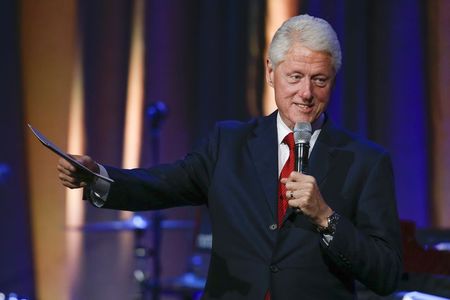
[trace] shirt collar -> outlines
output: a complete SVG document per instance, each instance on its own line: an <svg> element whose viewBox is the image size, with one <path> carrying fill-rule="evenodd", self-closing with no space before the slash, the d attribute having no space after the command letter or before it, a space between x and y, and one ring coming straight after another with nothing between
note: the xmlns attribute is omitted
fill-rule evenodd
<svg viewBox="0 0 450 300"><path fill-rule="evenodd" d="M280 113L278 110L277 117L277 128L278 140L278 144L281 144L285 136L291 132L293 131L284 123L284 122L281 118ZM325 115L323 112L316 121L315 121L311 124L313 133L314 134L318 129L320 133L320 131L324 123L325 119Z"/></svg>
<svg viewBox="0 0 450 300"><path fill-rule="evenodd" d="M277 128L278 140L278 144L281 144L285 136L291 132L293 131L284 123L284 122L281 118L279 111L277 114Z"/></svg>

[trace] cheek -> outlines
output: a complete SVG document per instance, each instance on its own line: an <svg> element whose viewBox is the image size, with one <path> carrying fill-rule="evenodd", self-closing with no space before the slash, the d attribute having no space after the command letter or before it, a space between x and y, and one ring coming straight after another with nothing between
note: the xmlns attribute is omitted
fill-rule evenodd
<svg viewBox="0 0 450 300"><path fill-rule="evenodd" d="M284 97L291 97L295 95L298 91L298 90L299 89L294 86L287 84L279 84L275 90L279 96Z"/></svg>
<svg viewBox="0 0 450 300"><path fill-rule="evenodd" d="M327 105L327 103L323 102L319 102L319 103L316 107L316 112L319 113L324 111Z"/></svg>
<svg viewBox="0 0 450 300"><path fill-rule="evenodd" d="M314 95L314 96L317 100L320 103L327 104L331 95L331 91L328 87L327 89L321 89L315 90Z"/></svg>

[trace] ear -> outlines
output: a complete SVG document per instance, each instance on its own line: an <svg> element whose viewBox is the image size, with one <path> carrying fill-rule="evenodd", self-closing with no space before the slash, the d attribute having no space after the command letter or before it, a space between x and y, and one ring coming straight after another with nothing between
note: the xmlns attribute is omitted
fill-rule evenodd
<svg viewBox="0 0 450 300"><path fill-rule="evenodd" d="M268 57L266 60L266 80L266 81L269 86L273 87L273 85L274 69L272 63Z"/></svg>

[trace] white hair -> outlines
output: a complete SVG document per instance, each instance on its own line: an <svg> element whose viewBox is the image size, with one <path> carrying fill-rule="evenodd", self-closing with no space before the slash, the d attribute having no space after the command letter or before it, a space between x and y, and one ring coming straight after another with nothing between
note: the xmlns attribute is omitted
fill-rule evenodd
<svg viewBox="0 0 450 300"><path fill-rule="evenodd" d="M335 72L337 73L341 66L342 59L340 45L336 33L328 22L320 18L313 17L306 14L293 17L285 21L282 25L276 32L269 47L268 56L274 68L281 62L283 61L286 54L290 49L294 43L298 43L307 48L314 51L322 51L330 54Z"/></svg>

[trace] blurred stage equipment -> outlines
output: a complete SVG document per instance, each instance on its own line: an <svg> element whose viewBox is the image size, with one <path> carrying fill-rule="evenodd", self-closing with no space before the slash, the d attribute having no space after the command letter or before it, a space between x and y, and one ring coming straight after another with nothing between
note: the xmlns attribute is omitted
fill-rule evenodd
<svg viewBox="0 0 450 300"><path fill-rule="evenodd" d="M7 180L10 175L11 171L11 169L9 165L5 163L0 163L0 184L1 184L5 183L6 185ZM0 299L1 300L1 297Z"/></svg>
<svg viewBox="0 0 450 300"><path fill-rule="evenodd" d="M212 246L212 237L211 224L208 211L208 209L204 206L197 209L197 212L195 220L193 247L193 254L188 261L187 272L177 277L167 279L163 283L163 290L168 293L175 294L183 300L197 300L201 299L206 282Z"/></svg>
<svg viewBox="0 0 450 300"><path fill-rule="evenodd" d="M450 241L450 229L416 229L415 223L411 221L402 220L400 224L401 228L403 255L403 273L398 285L397 291L388 296L378 296L361 284L357 282L356 286L357 294L359 300L436 300L446 299L450 300L450 251L441 249L449 249Z"/></svg>
<svg viewBox="0 0 450 300"><path fill-rule="evenodd" d="M161 269L161 233L163 218L162 214L159 210L153 211L152 220L153 245L152 254L153 259L152 270L152 278L146 279L141 275L145 274L144 270L140 270L138 269L134 272L136 280L140 283L141 291L141 298L138 300L146 300L148 287L150 287L151 295L151 300L159 300L161 291L160 289L161 285L160 279ZM146 111L150 126L150 136L152 159L152 165L154 166L160 163L160 152L161 130L162 125L168 115L168 106L162 101L157 101L150 104ZM145 249L142 249L141 244L142 234L136 234L135 239L135 255L139 258L144 258L148 257Z"/></svg>
<svg viewBox="0 0 450 300"><path fill-rule="evenodd" d="M1 292L0 293L0 300L27 300L26 298L20 297L15 293L8 293L7 295Z"/></svg>
<svg viewBox="0 0 450 300"><path fill-rule="evenodd" d="M164 220L162 215L158 214L157 219L153 217L149 220L141 215L135 214L132 218L125 220L99 222L86 224L78 229L88 233L98 232L125 231L133 231L135 236L134 255L136 259L136 268L133 273L135 279L139 285L139 293L136 300L148 300L151 292L151 299L157 299L162 291L161 282L158 274L153 273L149 276L147 271L149 260L153 258L153 263L160 263L160 255L159 250L160 244L154 244L152 248L146 246L144 240L146 232L155 232L155 224L157 227L159 237L162 230L168 230L191 229L194 227L194 222L190 220ZM156 270L153 267L153 272ZM157 293L155 298L155 293Z"/></svg>
<svg viewBox="0 0 450 300"><path fill-rule="evenodd" d="M203 263L205 260L209 261L209 255L211 247L211 232L209 219L205 208L204 211L197 219L195 233L197 241L195 243L194 250L200 249L200 253L191 257L188 267L188 272L178 277L161 282L160 277L160 259L161 229L165 229L168 221L162 220L162 216L160 211L155 211L152 218L153 226L152 225L154 251L153 278L149 286L152 293L152 300L159 300L161 291L168 294L175 294L184 298L182 299L191 300L200 299L206 282L206 275L208 264ZM168 115L169 111L165 103L161 101L157 101L149 106L146 111L150 126L151 147L153 165L157 165L160 161L160 148L161 126ZM207 237L210 243L204 243L206 251L198 246L198 240L202 237ZM193 223L181 223L187 227L192 228ZM134 276L142 274L136 271ZM206 233L202 234L202 230L206 230ZM208 218L206 223L204 218ZM143 299L145 299L145 292Z"/></svg>
<svg viewBox="0 0 450 300"><path fill-rule="evenodd" d="M450 230L436 230L424 229L417 231L414 222L402 221L401 224L403 244L404 268L406 272L415 273L423 273L450 276Z"/></svg>
<svg viewBox="0 0 450 300"><path fill-rule="evenodd" d="M127 220L111 221L92 223L84 225L81 229L86 232L105 231L111 231L144 230L149 230L153 228L153 222L139 215L134 215L133 217ZM193 221L185 220L161 220L160 225L161 229L188 229L193 227Z"/></svg>
<svg viewBox="0 0 450 300"><path fill-rule="evenodd" d="M88 232L121 231L134 231L134 245L135 269L133 273L135 279L139 286L139 292L133 300L159 300L162 292L172 293L173 292L171 287L162 286L160 275L161 275L161 249L162 230L188 229L192 229L194 225L192 221L184 220L165 220L163 215L159 210L152 212L150 219L145 217L139 213L135 213L132 218L125 220L101 222L86 224L79 229ZM161 101L158 101L149 105L146 111L146 115L148 120L151 146L152 160L152 165L156 165L160 163L160 152L161 130L162 125L168 114L168 109L165 103ZM152 243L151 247L147 246L146 239L146 232L152 232ZM151 272L148 271L151 264Z"/></svg>
<svg viewBox="0 0 450 300"><path fill-rule="evenodd" d="M446 229L416 229L415 223L411 221L402 221L401 224L403 248L403 254L404 274L399 284L398 291L404 291L396 294L403 297L396 299L415 300L427 300L450 299L450 230Z"/></svg>
<svg viewBox="0 0 450 300"><path fill-rule="evenodd" d="M401 293L400 294L400 295L402 298L399 299L406 300L448 300L448 298L440 297L414 291L415 292Z"/></svg>

